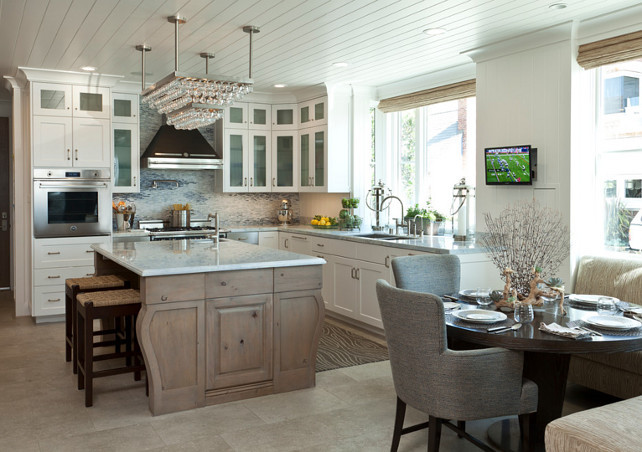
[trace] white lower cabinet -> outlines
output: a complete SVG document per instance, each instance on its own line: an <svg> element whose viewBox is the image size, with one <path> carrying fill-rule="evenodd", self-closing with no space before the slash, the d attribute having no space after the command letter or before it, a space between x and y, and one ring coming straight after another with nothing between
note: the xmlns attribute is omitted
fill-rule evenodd
<svg viewBox="0 0 642 452"><path fill-rule="evenodd" d="M310 236L305 235L301 234L283 233L279 233L279 249L290 251L295 253L311 255L312 253L311 245Z"/></svg>
<svg viewBox="0 0 642 452"><path fill-rule="evenodd" d="M279 249L278 231L260 231L259 234L259 243L258 241L259 246L262 246L275 249Z"/></svg>
<svg viewBox="0 0 642 452"><path fill-rule="evenodd" d="M50 316L58 316L65 314L65 279L89 276L94 275L94 251L89 247L95 243L107 243L112 239L108 236L95 236L97 237L59 238L35 239L33 250L33 272L32 315L41 321Z"/></svg>

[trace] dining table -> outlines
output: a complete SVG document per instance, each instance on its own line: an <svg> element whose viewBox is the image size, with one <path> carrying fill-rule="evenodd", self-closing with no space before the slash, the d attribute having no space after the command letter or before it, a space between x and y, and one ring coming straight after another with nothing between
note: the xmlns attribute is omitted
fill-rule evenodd
<svg viewBox="0 0 642 452"><path fill-rule="evenodd" d="M597 315L597 310L565 302L564 307L566 311L563 315L557 302L549 302L540 307L534 307L534 320L515 330L509 330L502 333L488 332L489 328L505 325L510 326L515 324L512 312L506 312L505 320L489 323L485 323L461 320L461 312L468 309L478 309L481 307L459 300L459 306L454 310L446 311L446 319L448 339L461 343L504 348L524 352L523 376L535 382L538 387L538 405L534 428L530 433L528 441L532 450L544 450L544 436L546 425L562 415L569 365L572 354L628 352L642 350L642 327L625 330L590 328L601 336L592 334L580 339L564 337L539 330L541 323L549 324L554 323L565 327L569 321L575 321L581 325ZM516 419L508 419L492 424L488 431L489 440L502 450L521 450L519 425ZM495 311L494 305L485 309Z"/></svg>

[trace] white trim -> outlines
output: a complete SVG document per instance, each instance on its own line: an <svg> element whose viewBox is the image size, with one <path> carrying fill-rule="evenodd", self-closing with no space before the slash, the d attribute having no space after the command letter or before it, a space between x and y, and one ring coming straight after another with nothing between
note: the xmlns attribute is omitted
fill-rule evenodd
<svg viewBox="0 0 642 452"><path fill-rule="evenodd" d="M631 7L618 10L611 13L591 18L580 22L577 32L577 40L579 45L585 44L622 35L642 30L642 21L639 20L642 15L642 4Z"/></svg>
<svg viewBox="0 0 642 452"><path fill-rule="evenodd" d="M24 67L18 67L19 71L23 72L26 78L30 81L60 83L72 84L88 86L92 86L113 87L125 76L94 73L67 71Z"/></svg>

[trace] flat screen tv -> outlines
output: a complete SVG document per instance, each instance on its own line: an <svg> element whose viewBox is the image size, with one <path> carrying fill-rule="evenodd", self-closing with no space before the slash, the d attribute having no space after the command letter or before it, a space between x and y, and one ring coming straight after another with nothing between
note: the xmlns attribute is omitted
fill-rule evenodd
<svg viewBox="0 0 642 452"><path fill-rule="evenodd" d="M487 185L532 185L532 165L534 164L533 153L530 145L521 145L519 146L513 146L490 148L486 148L484 153L485 161L485 179Z"/></svg>

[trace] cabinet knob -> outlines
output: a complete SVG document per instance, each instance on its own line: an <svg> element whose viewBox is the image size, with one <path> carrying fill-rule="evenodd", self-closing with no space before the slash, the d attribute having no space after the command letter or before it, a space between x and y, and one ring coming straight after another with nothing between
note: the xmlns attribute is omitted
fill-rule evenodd
<svg viewBox="0 0 642 452"><path fill-rule="evenodd" d="M165 301L169 298L165 295L162 295L161 297L161 301Z"/></svg>

